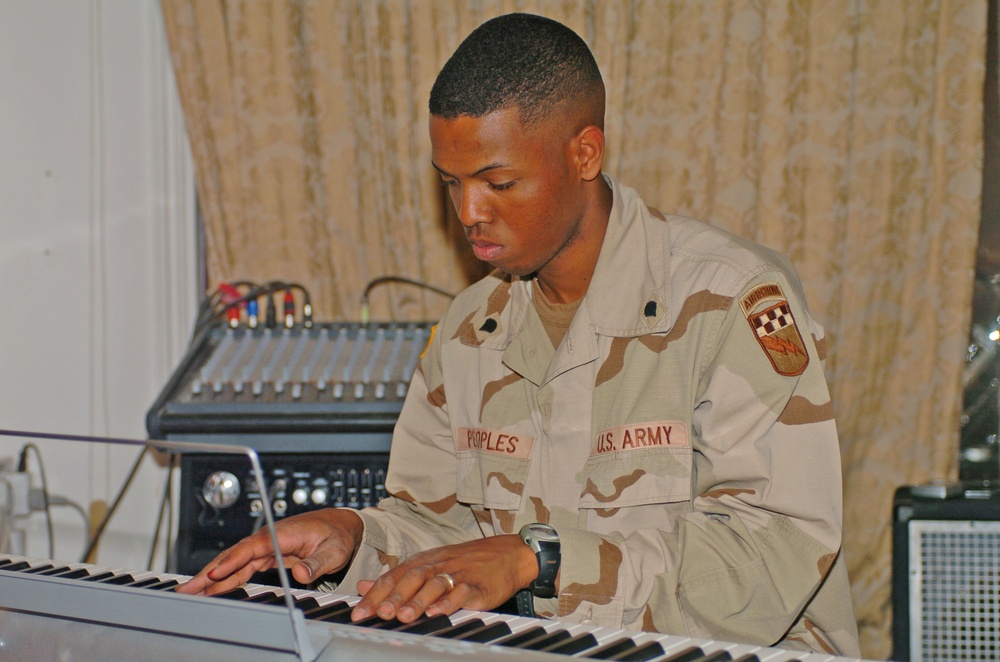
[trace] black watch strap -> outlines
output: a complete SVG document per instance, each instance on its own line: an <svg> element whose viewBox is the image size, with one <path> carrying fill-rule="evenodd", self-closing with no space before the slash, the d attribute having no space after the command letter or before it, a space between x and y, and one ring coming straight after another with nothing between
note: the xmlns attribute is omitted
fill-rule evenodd
<svg viewBox="0 0 1000 662"><path fill-rule="evenodd" d="M534 609L534 595L530 589L522 589L515 594L518 613L520 616L535 617L536 615Z"/></svg>

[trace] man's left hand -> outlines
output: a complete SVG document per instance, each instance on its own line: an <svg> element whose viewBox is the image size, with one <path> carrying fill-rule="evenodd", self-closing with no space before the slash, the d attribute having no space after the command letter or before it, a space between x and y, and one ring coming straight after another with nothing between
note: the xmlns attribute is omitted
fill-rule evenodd
<svg viewBox="0 0 1000 662"><path fill-rule="evenodd" d="M364 597L352 611L352 620L358 621L376 614L383 619L395 618L402 622L411 622L423 614L434 616L440 614L449 615L462 608L489 610L502 604L519 590L528 586L538 575L537 561L531 549L516 535L501 535L428 550L412 556L374 581L360 580L356 589Z"/></svg>

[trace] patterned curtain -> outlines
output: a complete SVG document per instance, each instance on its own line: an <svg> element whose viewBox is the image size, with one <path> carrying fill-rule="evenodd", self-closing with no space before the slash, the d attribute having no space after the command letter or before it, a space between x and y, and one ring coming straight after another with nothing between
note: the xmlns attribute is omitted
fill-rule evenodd
<svg viewBox="0 0 1000 662"><path fill-rule="evenodd" d="M536 1L412 0L163 0L164 15L196 165L210 280L295 280L310 288L318 320L354 320L365 284L380 275L404 275L455 292L483 272L466 247L430 163L426 100L435 73L466 33L492 15L517 10L542 13L569 24L591 44L608 84L608 171L663 210L692 215L782 251L798 266L814 314L829 331L828 369L842 440L846 490L845 543L865 656L886 657L891 649L891 505L894 488L956 474L962 371L967 343L982 182L982 113L986 0L727 0L540 0ZM434 319L448 302L434 292L396 283L372 294L373 319Z"/></svg>

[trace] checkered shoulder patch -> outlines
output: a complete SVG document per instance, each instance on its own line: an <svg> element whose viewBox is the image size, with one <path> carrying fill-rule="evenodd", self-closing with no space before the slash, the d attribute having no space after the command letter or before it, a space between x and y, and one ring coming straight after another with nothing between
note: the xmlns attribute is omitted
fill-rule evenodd
<svg viewBox="0 0 1000 662"><path fill-rule="evenodd" d="M795 376L801 374L808 365L809 358L786 297L777 283L764 283L753 288L740 298L740 305L760 345L777 373L787 376Z"/></svg>

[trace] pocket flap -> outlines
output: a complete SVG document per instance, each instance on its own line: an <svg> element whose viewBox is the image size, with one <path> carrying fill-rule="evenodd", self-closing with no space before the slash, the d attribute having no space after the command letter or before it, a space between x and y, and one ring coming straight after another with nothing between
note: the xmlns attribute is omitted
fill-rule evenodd
<svg viewBox="0 0 1000 662"><path fill-rule="evenodd" d="M690 500L692 490L691 482L692 452L690 447L657 447L607 453L590 457L585 466L586 479L579 503L580 508L606 509L657 503L669 503Z"/></svg>

